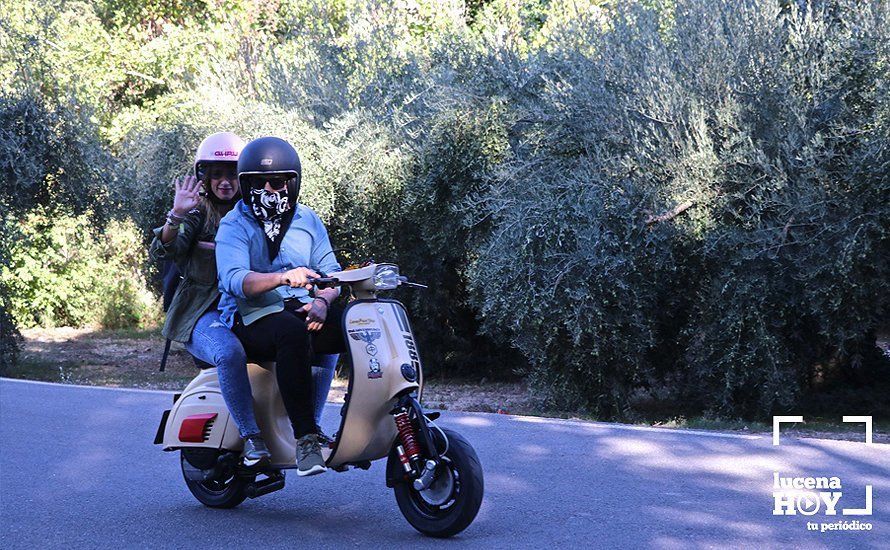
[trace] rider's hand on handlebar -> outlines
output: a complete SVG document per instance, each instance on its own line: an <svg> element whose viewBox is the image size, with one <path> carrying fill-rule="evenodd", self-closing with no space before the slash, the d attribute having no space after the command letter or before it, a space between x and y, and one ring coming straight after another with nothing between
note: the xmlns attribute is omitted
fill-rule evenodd
<svg viewBox="0 0 890 550"><path fill-rule="evenodd" d="M295 288L302 287L308 290L312 289L312 285L309 281L310 278L317 278L320 276L314 271L304 267L298 267L282 273L280 279L281 285L286 285Z"/></svg>

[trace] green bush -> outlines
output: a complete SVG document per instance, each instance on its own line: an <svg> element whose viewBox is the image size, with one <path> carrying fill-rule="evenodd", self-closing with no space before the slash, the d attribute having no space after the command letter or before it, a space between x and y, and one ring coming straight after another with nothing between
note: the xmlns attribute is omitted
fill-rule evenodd
<svg viewBox="0 0 890 550"><path fill-rule="evenodd" d="M190 172L193 152L205 134L230 129L247 138L275 134L294 142L304 161L303 201L319 211L344 259L391 259L430 290L398 290L397 297L409 303L428 372L502 376L521 371L553 407L587 410L602 416L632 416L653 402L674 413L764 416L809 402L820 387L865 385L885 372L873 344L887 317L890 108L890 39L887 3L699 0L614 2L555 0L468 2L333 0L228 3L223 14L209 3L113 1L52 4L36 19L37 4L25 2L0 24L2 92L0 99L0 196L18 216L39 207L0 254L14 259L3 282L19 324L96 321L117 327L143 322L141 258L124 252L142 250L171 203L172 179ZM103 310L88 298L86 262L98 259L134 276L105 276ZM114 230L135 240L111 245L79 240L78 231L111 218L129 219ZM55 205L97 219L59 217ZM93 41L65 31L86 28ZM62 283L74 289L59 306ZM48 33L60 36L52 45L39 38Z"/></svg>
<svg viewBox="0 0 890 550"><path fill-rule="evenodd" d="M22 220L19 239L11 246L10 263L0 270L3 285L11 290L11 312L21 327L81 326L88 325L110 328L122 328L153 325L158 321L159 309L155 297L147 290L141 272L147 253L142 245L140 233L131 222L110 222L103 232L98 232L87 215L72 217L48 214L36 209Z"/></svg>
<svg viewBox="0 0 890 550"><path fill-rule="evenodd" d="M80 213L92 208L107 217L107 184L111 177L111 157L98 136L98 127L90 119L86 109L74 102L44 98L33 92L25 94L0 92L0 194L7 207L18 213L37 207Z"/></svg>
<svg viewBox="0 0 890 550"><path fill-rule="evenodd" d="M13 249L21 244L21 219L34 208L61 213L83 213L91 209L100 224L110 215L105 192L111 164L111 156L100 139L94 105L82 102L74 84L84 84L76 79L67 79L55 70L60 63L51 62L49 52L74 54L73 50L63 49L43 38L53 16L31 17L38 11L32 3L18 3L8 6L4 3L4 17L0 24L0 46L5 54L0 59L0 77L4 83L0 91L0 207L2 214L0 245L0 264L6 273L14 261ZM15 284L4 276L0 288L0 370L16 363L21 338L17 327L22 321L15 318L15 303L20 301ZM83 29L68 36L84 36Z"/></svg>
<svg viewBox="0 0 890 550"><path fill-rule="evenodd" d="M491 233L478 249L472 286L483 298L488 333L508 330L512 341L532 361L531 380L559 406L580 407L605 415L628 414L630 391L657 393L668 385L673 399L694 411L763 416L793 407L817 369L877 368L863 361L888 308L884 283L887 279L887 116L887 10L843 1L780 13L772 2L716 3L687 0L663 14L633 3L617 10L608 25L584 30L590 45L579 52L575 33L564 50L557 42L528 60L534 76L515 97L514 154L483 201Z"/></svg>
<svg viewBox="0 0 890 550"><path fill-rule="evenodd" d="M5 374L6 369L16 364L20 350L21 336L15 321L11 313L11 299L12 293L5 278L0 277L0 375ZM0 245L0 265L7 265L9 261L11 244L19 238L17 226L10 209L4 207L2 196L0 197Z"/></svg>

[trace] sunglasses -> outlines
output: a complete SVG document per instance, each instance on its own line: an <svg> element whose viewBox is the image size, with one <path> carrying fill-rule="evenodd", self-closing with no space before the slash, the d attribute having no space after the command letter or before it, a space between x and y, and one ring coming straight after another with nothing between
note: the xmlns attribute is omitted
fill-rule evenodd
<svg viewBox="0 0 890 550"><path fill-rule="evenodd" d="M216 180L227 179L225 180L233 181L237 179L238 174L236 168L211 167L208 171L210 178Z"/></svg>
<svg viewBox="0 0 890 550"><path fill-rule="evenodd" d="M236 180L238 176L236 163L208 163L199 165L196 172L197 178L203 180L205 176L209 176L212 179L217 180L226 179L230 181Z"/></svg>
<svg viewBox="0 0 890 550"><path fill-rule="evenodd" d="M250 187L256 189L266 188L267 183L273 191L278 191L284 188L288 183L294 179L293 177L286 175L251 175L249 176L242 176L242 180Z"/></svg>

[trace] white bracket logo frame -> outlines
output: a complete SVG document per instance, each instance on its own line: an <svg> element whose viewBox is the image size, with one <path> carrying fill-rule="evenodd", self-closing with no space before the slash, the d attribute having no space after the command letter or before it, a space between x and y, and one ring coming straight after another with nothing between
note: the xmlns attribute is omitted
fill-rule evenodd
<svg viewBox="0 0 890 550"><path fill-rule="evenodd" d="M780 425L784 423L802 423L804 420L803 416L773 416L773 446L780 446ZM865 445L872 445L872 429L873 425L872 416L843 416L843 423L865 423Z"/></svg>

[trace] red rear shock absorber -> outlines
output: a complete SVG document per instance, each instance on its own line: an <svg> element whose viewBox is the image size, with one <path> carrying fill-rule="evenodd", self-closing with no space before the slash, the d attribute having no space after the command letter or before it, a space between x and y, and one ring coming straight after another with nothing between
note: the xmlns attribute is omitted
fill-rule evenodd
<svg viewBox="0 0 890 550"><path fill-rule="evenodd" d="M394 415L394 417L402 444L404 445L405 453L411 461L420 457L420 450L416 440L415 431L414 427L411 422L406 411L402 411Z"/></svg>

